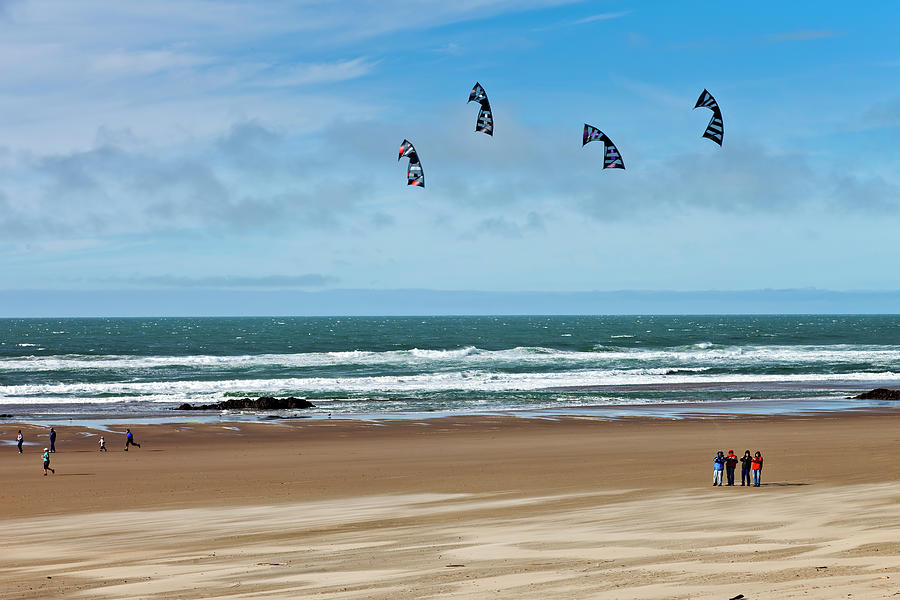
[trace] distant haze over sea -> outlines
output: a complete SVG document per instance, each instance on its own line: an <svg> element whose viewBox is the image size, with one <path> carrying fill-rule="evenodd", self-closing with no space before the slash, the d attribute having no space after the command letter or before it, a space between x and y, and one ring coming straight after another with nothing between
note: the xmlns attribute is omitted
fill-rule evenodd
<svg viewBox="0 0 900 600"><path fill-rule="evenodd" d="M726 291L643 291L637 290L569 292L523 291L477 291L405 289L346 289L317 291L246 289L133 289L129 290L0 290L0 317L261 316L293 315L298 316L495 315L760 314L895 314L900 312L900 291L839 291L812 289L773 289Z"/></svg>

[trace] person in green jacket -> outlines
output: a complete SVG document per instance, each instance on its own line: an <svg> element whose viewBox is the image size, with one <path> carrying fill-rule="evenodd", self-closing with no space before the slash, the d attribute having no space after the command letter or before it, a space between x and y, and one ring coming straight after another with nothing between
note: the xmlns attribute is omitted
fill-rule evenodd
<svg viewBox="0 0 900 600"><path fill-rule="evenodd" d="M45 447L42 458L43 460L43 475L47 477L48 470L55 474L55 470L50 467L50 453L49 448Z"/></svg>

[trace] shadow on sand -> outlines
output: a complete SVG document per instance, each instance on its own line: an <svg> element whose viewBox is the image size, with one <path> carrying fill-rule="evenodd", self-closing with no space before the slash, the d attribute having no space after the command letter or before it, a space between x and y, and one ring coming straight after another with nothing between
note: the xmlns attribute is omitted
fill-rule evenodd
<svg viewBox="0 0 900 600"><path fill-rule="evenodd" d="M809 483L791 482L772 482L770 483L762 483L760 487L783 487L802 486L806 486L810 485Z"/></svg>

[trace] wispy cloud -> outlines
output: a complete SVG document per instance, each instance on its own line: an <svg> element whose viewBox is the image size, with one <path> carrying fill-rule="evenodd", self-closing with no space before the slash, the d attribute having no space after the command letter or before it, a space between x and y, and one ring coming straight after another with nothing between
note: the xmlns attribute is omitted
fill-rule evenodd
<svg viewBox="0 0 900 600"><path fill-rule="evenodd" d="M798 31L788 32L777 34L771 34L765 37L768 41L775 42L800 41L807 41L839 37L844 36L843 32L831 30L800 30Z"/></svg>
<svg viewBox="0 0 900 600"><path fill-rule="evenodd" d="M64 152L83 147L99 127L130 129L138 136L160 144L177 144L211 134L237 119L268 118L290 127L314 129L336 118L352 119L375 110L373 96L341 94L339 84L374 73L384 57L397 52L397 44L366 41L400 31L414 31L417 37L434 28L574 3L578 0L421 0L413 11L403 0L349 0L340 6L321 1L254 3L243 0L162 0L143 4L111 3L105 0L45 0L0 0L0 114L17 114L16 124L3 126L4 143L19 150ZM421 40L421 49L426 52L432 41Z"/></svg>
<svg viewBox="0 0 900 600"><path fill-rule="evenodd" d="M432 50L437 54L441 54L451 56L458 56L462 54L464 49L463 46L458 43L454 42L449 42Z"/></svg>
<svg viewBox="0 0 900 600"><path fill-rule="evenodd" d="M276 87L309 85L331 83L355 79L369 74L377 65L379 61L372 61L362 57L358 58L327 63L311 63L295 65L285 69L272 69L261 78L264 85Z"/></svg>
<svg viewBox="0 0 900 600"><path fill-rule="evenodd" d="M91 59L91 68L93 72L109 75L123 75L138 76L152 74L168 70L188 68L211 63L213 59L209 57L180 52L169 49L138 51L120 51L104 54Z"/></svg>
<svg viewBox="0 0 900 600"><path fill-rule="evenodd" d="M572 25L578 25L601 21L611 20L623 17L628 15L631 11L620 11L618 12L610 12L594 14L571 22Z"/></svg>
<svg viewBox="0 0 900 600"><path fill-rule="evenodd" d="M547 31L560 28L576 26L591 23L616 19L627 16L632 11L621 11L617 12L613 12L599 13L591 15L575 20L562 21L539 27L533 28L533 31Z"/></svg>

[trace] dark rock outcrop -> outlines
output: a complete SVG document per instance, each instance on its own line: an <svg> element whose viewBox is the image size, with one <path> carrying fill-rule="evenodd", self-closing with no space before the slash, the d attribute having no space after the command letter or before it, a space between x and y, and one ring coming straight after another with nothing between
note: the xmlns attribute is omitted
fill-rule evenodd
<svg viewBox="0 0 900 600"><path fill-rule="evenodd" d="M900 390L892 390L884 388L878 388L870 391L865 392L853 397L853 399L877 400L900 401Z"/></svg>
<svg viewBox="0 0 900 600"><path fill-rule="evenodd" d="M201 405L193 405L186 403L177 407L176 410L285 410L315 408L315 405L306 400L293 397L281 398L270 397L266 396L255 399L248 398L236 399L231 399L213 404Z"/></svg>

